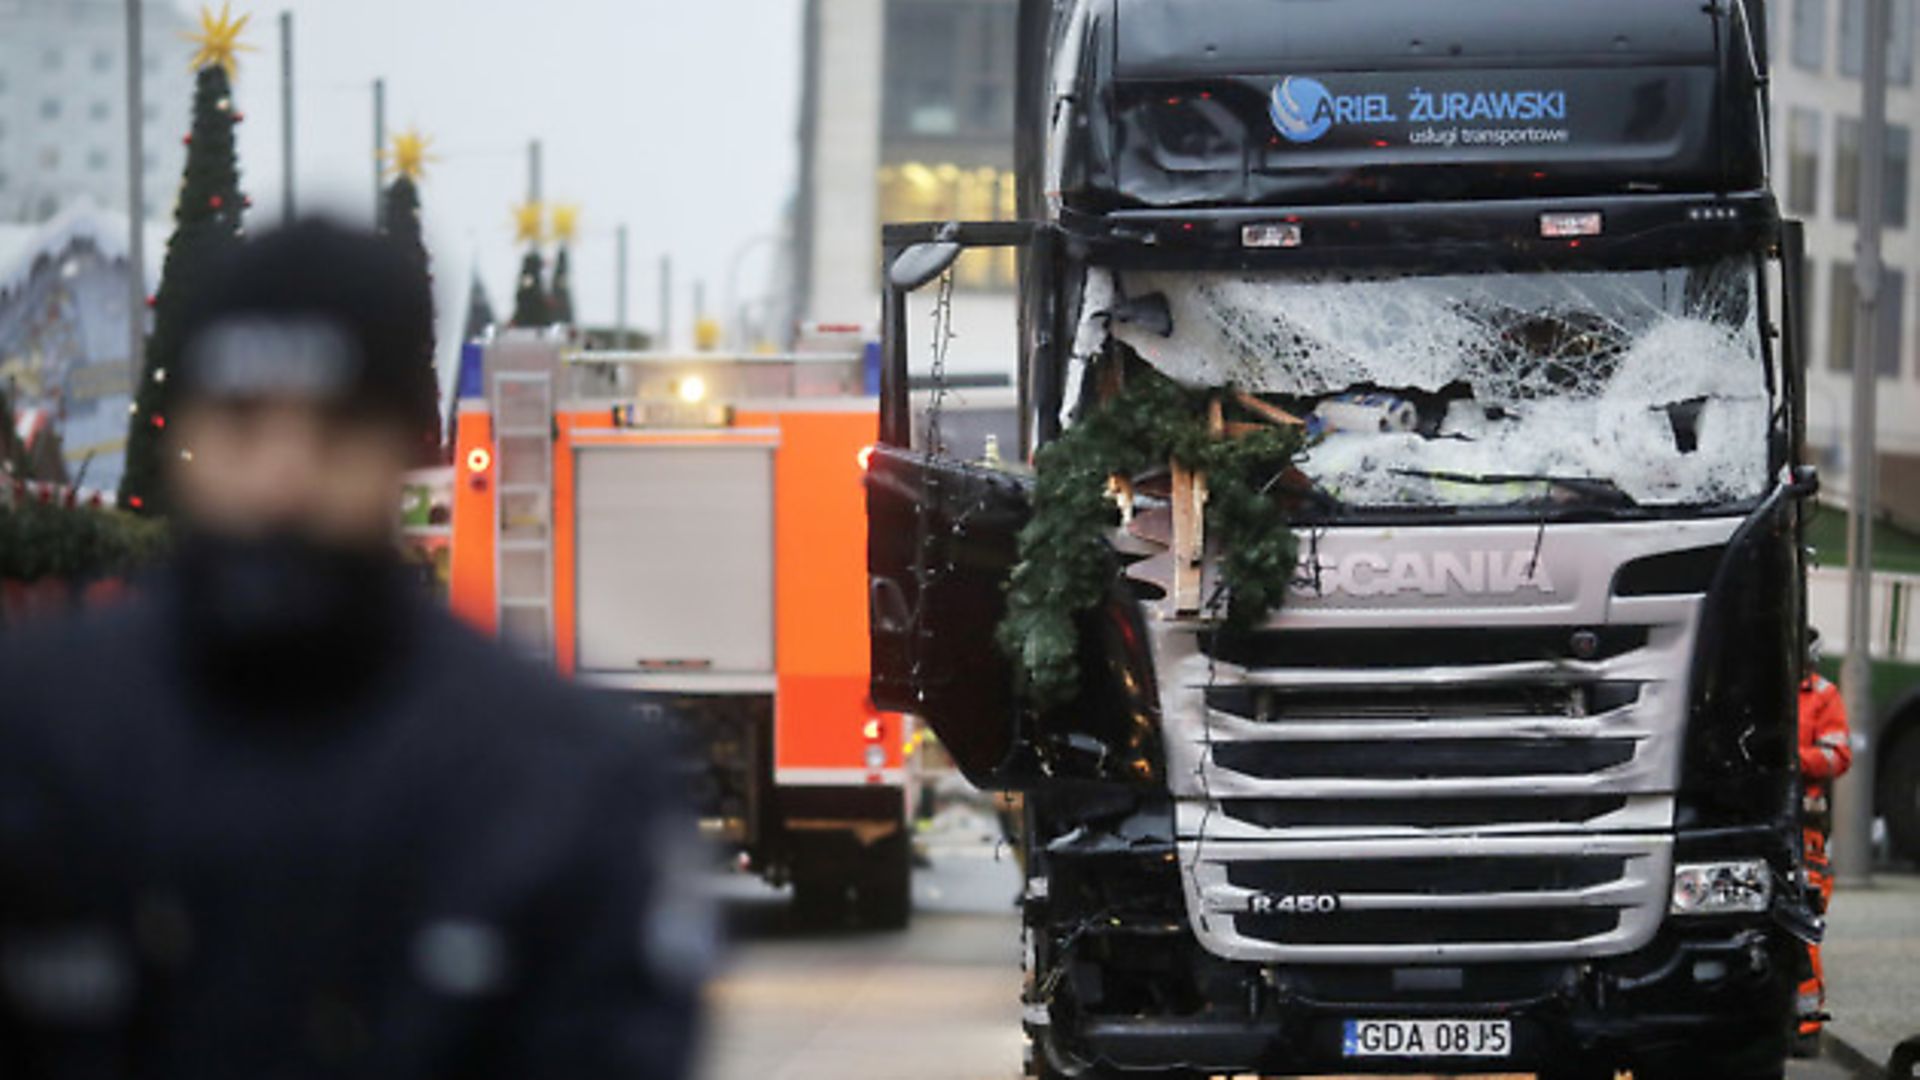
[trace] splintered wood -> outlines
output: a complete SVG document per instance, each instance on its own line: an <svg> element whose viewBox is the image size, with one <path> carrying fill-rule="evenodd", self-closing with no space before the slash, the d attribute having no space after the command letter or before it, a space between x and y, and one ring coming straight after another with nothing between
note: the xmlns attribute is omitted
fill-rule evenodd
<svg viewBox="0 0 1920 1080"><path fill-rule="evenodd" d="M1203 605L1205 542L1205 510L1207 502L1207 477L1174 461L1171 465L1174 568L1172 598L1176 615L1198 615ZM1216 396L1208 403L1208 430L1217 438L1226 433L1222 403Z"/></svg>

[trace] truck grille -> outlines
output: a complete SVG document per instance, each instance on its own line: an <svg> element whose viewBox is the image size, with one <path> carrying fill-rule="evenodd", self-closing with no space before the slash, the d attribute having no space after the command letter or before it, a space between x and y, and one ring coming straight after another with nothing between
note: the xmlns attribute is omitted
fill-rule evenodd
<svg viewBox="0 0 1920 1080"><path fill-rule="evenodd" d="M1616 590L1621 566L1664 552L1723 543L1731 521L1573 526L1518 530L1506 542L1538 549L1558 589L1518 598L1301 596L1264 627L1235 636L1161 609L1148 622L1159 682L1169 779L1191 922L1203 946L1226 958L1267 963L1390 964L1453 961L1548 961L1624 954L1650 942L1666 912L1670 888L1673 814L1700 595ZM1364 536L1368 553L1438 550L1459 542L1458 531L1410 529ZM1323 553L1363 536L1320 535Z"/></svg>

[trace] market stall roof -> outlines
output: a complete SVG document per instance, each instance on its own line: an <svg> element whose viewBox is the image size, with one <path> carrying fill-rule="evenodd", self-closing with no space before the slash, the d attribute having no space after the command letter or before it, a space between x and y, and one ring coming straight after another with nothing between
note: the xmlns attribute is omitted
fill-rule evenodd
<svg viewBox="0 0 1920 1080"><path fill-rule="evenodd" d="M125 260L128 246L129 224L126 214L102 208L90 200L79 201L42 223L0 223L0 298L23 286L37 261L44 257L55 257L82 241L88 243L110 259ZM169 231L167 223L149 221L145 228L146 280L149 292L158 280Z"/></svg>

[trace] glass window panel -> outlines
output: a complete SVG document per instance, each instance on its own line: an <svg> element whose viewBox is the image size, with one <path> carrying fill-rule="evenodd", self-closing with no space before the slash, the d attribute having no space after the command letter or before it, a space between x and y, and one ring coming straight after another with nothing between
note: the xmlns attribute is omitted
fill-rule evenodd
<svg viewBox="0 0 1920 1080"><path fill-rule="evenodd" d="M1831 269L1829 300L1829 366L1831 370L1844 372L1851 368L1854 343L1854 327L1858 299L1853 264L1849 262L1836 262Z"/></svg>
<svg viewBox="0 0 1920 1080"><path fill-rule="evenodd" d="M1913 0L1890 0L1891 35L1888 42L1889 54L1888 78L1895 85L1911 85L1913 74L1914 9ZM1858 78L1864 74L1867 0L1843 0L1840 25L1840 70L1847 76Z"/></svg>
<svg viewBox="0 0 1920 1080"><path fill-rule="evenodd" d="M1836 123L1836 148L1834 194L1835 215L1844 220L1855 220L1858 211L1860 148L1860 125L1856 119L1841 117Z"/></svg>
<svg viewBox="0 0 1920 1080"><path fill-rule="evenodd" d="M1820 153L1822 144L1821 115L1815 110L1795 106L1789 114L1789 136L1788 191L1789 209L1794 213L1808 215L1817 213L1819 198Z"/></svg>
<svg viewBox="0 0 1920 1080"><path fill-rule="evenodd" d="M1792 59L1797 66L1816 72L1823 69L1826 46L1826 0L1794 0L1792 8Z"/></svg>

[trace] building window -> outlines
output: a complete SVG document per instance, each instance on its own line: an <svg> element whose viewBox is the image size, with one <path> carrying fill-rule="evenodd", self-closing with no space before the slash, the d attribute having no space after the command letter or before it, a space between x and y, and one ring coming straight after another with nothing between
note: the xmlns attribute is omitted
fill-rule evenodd
<svg viewBox="0 0 1920 1080"><path fill-rule="evenodd" d="M41 118L48 120L57 120L62 114L62 104L59 99L49 98L42 100L39 111Z"/></svg>
<svg viewBox="0 0 1920 1080"><path fill-rule="evenodd" d="M98 172L103 171L107 168L109 156L105 150L97 147L89 150L87 157L87 167L92 171Z"/></svg>
<svg viewBox="0 0 1920 1080"><path fill-rule="evenodd" d="M89 118L96 122L106 121L110 114L110 106L105 100L96 100L89 105Z"/></svg>
<svg viewBox="0 0 1920 1080"><path fill-rule="evenodd" d="M96 73L105 73L110 71L113 65L113 53L107 50L101 49L94 52L91 58L92 70Z"/></svg>
<svg viewBox="0 0 1920 1080"><path fill-rule="evenodd" d="M1857 120L1842 117L1836 125L1836 172L1834 198L1835 214L1842 220L1857 220L1859 207L1859 178L1861 125ZM1911 132L1907 126L1889 123L1887 134L1887 150L1884 198L1885 225L1901 229L1906 223L1911 151Z"/></svg>
<svg viewBox="0 0 1920 1080"><path fill-rule="evenodd" d="M1830 303L1829 366L1831 370L1843 373L1852 369L1859 296L1852 263L1836 262L1832 268ZM1899 378L1904 318L1905 276L1901 270L1887 269L1881 285L1879 314L1880 330L1877 346L1876 375L1886 378Z"/></svg>
<svg viewBox="0 0 1920 1080"><path fill-rule="evenodd" d="M914 137L1006 137L1013 131L1016 7L1005 2L964 2L933 4L911 0L891 0L887 12L884 89L886 131L888 135Z"/></svg>
<svg viewBox="0 0 1920 1080"><path fill-rule="evenodd" d="M63 55L59 49L49 49L42 54L42 62L44 70L53 71L61 70L63 64Z"/></svg>
<svg viewBox="0 0 1920 1080"><path fill-rule="evenodd" d="M1824 67L1826 48L1826 0L1793 0L1792 15L1792 58L1795 65L1810 71L1820 72Z"/></svg>
<svg viewBox="0 0 1920 1080"><path fill-rule="evenodd" d="M881 221L1012 220L1017 212L1015 176L1010 170L991 168L965 168L951 164L907 163L882 167L879 176L879 208ZM1012 289L1017 283L1017 265L1013 248L967 252L955 267L955 287L974 290Z"/></svg>
<svg viewBox="0 0 1920 1080"><path fill-rule="evenodd" d="M1822 139L1821 116L1816 110L1795 106L1789 113L1788 148L1788 195L1789 209L1796 214L1812 215L1817 213L1819 200L1820 155Z"/></svg>
<svg viewBox="0 0 1920 1080"><path fill-rule="evenodd" d="M1892 33L1889 39L1889 81L1897 85L1911 85L1913 78L1914 24L1914 0L1890 0ZM1843 74L1857 78L1864 74L1867 0L1843 0L1841 11L1840 38L1840 68Z"/></svg>
<svg viewBox="0 0 1920 1080"><path fill-rule="evenodd" d="M39 157L39 167L41 171L50 172L58 170L61 163L61 156L60 149L55 146L47 146L42 148Z"/></svg>

